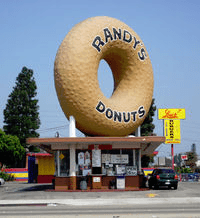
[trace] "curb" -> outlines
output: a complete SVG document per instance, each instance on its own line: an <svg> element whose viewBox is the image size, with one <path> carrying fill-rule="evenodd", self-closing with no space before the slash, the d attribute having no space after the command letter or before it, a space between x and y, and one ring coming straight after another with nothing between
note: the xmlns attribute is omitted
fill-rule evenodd
<svg viewBox="0 0 200 218"><path fill-rule="evenodd" d="M116 206L123 205L147 205L145 204L151 205L155 205L162 204L169 205L186 204L190 203L195 204L200 204L200 197L196 197L176 198L163 198L155 197L153 198L135 198L115 199L105 199L107 198L101 199L62 199L42 200L1 200L0 203L0 207L21 206L56 206L60 205L65 206L108 206L114 205Z"/></svg>

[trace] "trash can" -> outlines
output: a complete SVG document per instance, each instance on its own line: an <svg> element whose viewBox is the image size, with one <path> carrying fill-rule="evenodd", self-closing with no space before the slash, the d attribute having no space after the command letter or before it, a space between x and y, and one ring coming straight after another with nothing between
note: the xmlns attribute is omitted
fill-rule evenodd
<svg viewBox="0 0 200 218"><path fill-rule="evenodd" d="M116 181L115 180L111 180L109 184L109 188L112 189L116 189Z"/></svg>
<svg viewBox="0 0 200 218"><path fill-rule="evenodd" d="M83 190L87 190L87 179L83 177L80 182L80 189Z"/></svg>

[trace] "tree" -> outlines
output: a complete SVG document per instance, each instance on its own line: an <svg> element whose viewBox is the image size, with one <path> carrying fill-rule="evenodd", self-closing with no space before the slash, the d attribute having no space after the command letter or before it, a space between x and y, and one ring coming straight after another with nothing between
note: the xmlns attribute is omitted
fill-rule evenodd
<svg viewBox="0 0 200 218"><path fill-rule="evenodd" d="M143 155L141 158L141 167L144 168L149 167L149 164L154 162L154 160L153 156Z"/></svg>
<svg viewBox="0 0 200 218"><path fill-rule="evenodd" d="M20 163L23 159L25 154L25 150L23 146L21 146L19 139L17 136L7 135L1 129L0 131L0 161L2 165L6 165L8 167L16 167L21 166L21 163Z"/></svg>
<svg viewBox="0 0 200 218"><path fill-rule="evenodd" d="M26 138L31 137L39 137L39 135L36 131L40 125L38 100L35 97L37 93L36 90L37 88L35 80L33 76L33 70L23 67L16 80L15 86L13 90L9 96L6 106L4 110L4 122L5 124L3 128L6 134L14 135L18 137L22 146L25 147L26 145Z"/></svg>
<svg viewBox="0 0 200 218"><path fill-rule="evenodd" d="M192 144L191 149L191 151L187 152L186 153L188 157L188 160L186 161L186 165L190 167L194 172L194 168L196 167L197 156L196 151L196 144Z"/></svg>
<svg viewBox="0 0 200 218"><path fill-rule="evenodd" d="M154 131L155 125L153 123L153 118L155 114L156 108L155 104L154 106L155 100L153 97L152 101L149 111L149 112L141 126L141 136L147 136L153 134L153 129Z"/></svg>
<svg viewBox="0 0 200 218"><path fill-rule="evenodd" d="M153 123L153 116L155 115L156 107L154 104L155 100L153 97L152 101L148 114L145 119L141 126L141 136L148 136L153 134L153 129L154 131L155 125ZM153 158L147 155L143 155L141 160L142 162L142 167L148 167L149 163L152 162L153 164Z"/></svg>
<svg viewBox="0 0 200 218"><path fill-rule="evenodd" d="M195 155L196 153L196 144L194 142L191 146L191 153L192 151Z"/></svg>
<svg viewBox="0 0 200 218"><path fill-rule="evenodd" d="M181 167L182 159L181 158L181 154L179 153L180 154L176 154L174 157L174 163L178 166L176 167Z"/></svg>

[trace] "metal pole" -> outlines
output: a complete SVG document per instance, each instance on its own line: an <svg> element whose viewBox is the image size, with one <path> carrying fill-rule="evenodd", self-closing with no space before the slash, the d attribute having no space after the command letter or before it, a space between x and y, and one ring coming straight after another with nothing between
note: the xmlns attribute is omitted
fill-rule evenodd
<svg viewBox="0 0 200 218"><path fill-rule="evenodd" d="M69 126L69 137L76 137L76 129L75 118L72 116L70 116L69 121L70 121Z"/></svg>
<svg viewBox="0 0 200 218"><path fill-rule="evenodd" d="M136 129L135 134L136 137L141 137L141 126L140 126Z"/></svg>
<svg viewBox="0 0 200 218"><path fill-rule="evenodd" d="M139 167L139 171L141 171L141 149L139 149L139 165L138 163Z"/></svg>
<svg viewBox="0 0 200 218"><path fill-rule="evenodd" d="M135 153L135 149L133 149L133 166L136 166L136 160L135 155L136 157Z"/></svg>
<svg viewBox="0 0 200 218"><path fill-rule="evenodd" d="M60 157L60 152L61 151L57 150L57 176L60 177L60 160L59 155Z"/></svg>
<svg viewBox="0 0 200 218"><path fill-rule="evenodd" d="M138 171L141 171L141 147L138 151L138 155L137 159L138 163L138 169L139 167ZM141 137L141 127L140 126L136 129L135 136L137 137Z"/></svg>
<svg viewBox="0 0 200 218"><path fill-rule="evenodd" d="M172 163L172 168L174 171L174 147L172 143L171 145L171 149Z"/></svg>

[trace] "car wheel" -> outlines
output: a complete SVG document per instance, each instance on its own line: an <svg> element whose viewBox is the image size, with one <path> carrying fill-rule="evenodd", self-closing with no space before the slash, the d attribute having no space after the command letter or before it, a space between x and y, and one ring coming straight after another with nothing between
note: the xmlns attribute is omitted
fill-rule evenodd
<svg viewBox="0 0 200 218"><path fill-rule="evenodd" d="M148 185L150 190L151 188L152 190L152 185L151 184Z"/></svg>

